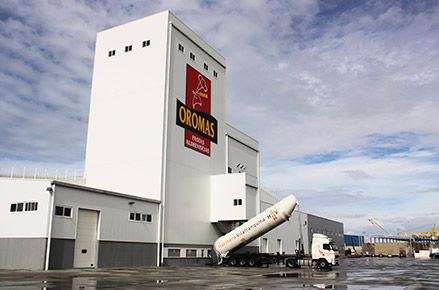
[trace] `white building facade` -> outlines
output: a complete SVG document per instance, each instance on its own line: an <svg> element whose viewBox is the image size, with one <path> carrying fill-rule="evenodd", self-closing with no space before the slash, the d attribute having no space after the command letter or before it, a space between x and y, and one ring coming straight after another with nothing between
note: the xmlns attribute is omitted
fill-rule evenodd
<svg viewBox="0 0 439 290"><path fill-rule="evenodd" d="M278 200L259 189L259 151L258 142L225 122L226 99L225 92L226 67L224 58L167 10L154 15L98 33L97 38L91 96L84 183L37 180L32 181L0 178L1 203L4 207L0 217L11 225L0 228L0 268L20 268L43 269L168 265L208 262L214 240L242 222L248 220ZM294 252L301 222L293 217L293 223L286 223L240 250L248 251ZM25 249L34 249L35 256L10 261L16 252L27 253ZM18 204L32 208L32 202L38 202L38 210L16 212ZM343 224L335 222L337 230L343 232Z"/></svg>

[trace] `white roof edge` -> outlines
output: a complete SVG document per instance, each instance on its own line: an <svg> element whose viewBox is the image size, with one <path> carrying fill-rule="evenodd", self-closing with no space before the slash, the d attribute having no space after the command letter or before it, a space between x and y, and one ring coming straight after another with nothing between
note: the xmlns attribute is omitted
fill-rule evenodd
<svg viewBox="0 0 439 290"><path fill-rule="evenodd" d="M240 142L249 147L259 152L259 142L255 139L246 134L227 123L226 122L225 134Z"/></svg>
<svg viewBox="0 0 439 290"><path fill-rule="evenodd" d="M173 14L168 9L167 11L169 14L169 20L172 25L178 30L191 40L197 45L205 52L213 58L221 65L225 68L226 66L226 61L224 57L220 54L213 48L204 40L194 32L186 25L181 21Z"/></svg>

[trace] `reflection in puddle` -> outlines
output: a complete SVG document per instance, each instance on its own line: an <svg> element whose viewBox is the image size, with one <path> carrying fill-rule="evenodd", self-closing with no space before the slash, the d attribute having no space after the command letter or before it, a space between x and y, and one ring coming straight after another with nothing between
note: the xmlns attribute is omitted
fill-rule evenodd
<svg viewBox="0 0 439 290"><path fill-rule="evenodd" d="M72 280L72 290L95 290L97 285L97 281L95 277L73 277Z"/></svg>
<svg viewBox="0 0 439 290"><path fill-rule="evenodd" d="M270 278L317 278L322 279L320 278L331 279L335 279L339 277L339 273L335 272L279 272L281 273L276 273L264 274L263 276Z"/></svg>

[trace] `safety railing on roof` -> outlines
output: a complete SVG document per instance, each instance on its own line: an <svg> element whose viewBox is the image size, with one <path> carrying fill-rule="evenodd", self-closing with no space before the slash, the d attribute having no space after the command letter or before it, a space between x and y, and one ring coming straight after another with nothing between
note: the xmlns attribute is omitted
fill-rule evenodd
<svg viewBox="0 0 439 290"><path fill-rule="evenodd" d="M83 170L70 169L66 168L61 169L57 168L44 168L16 166L4 166L0 165L0 178L23 179L33 179L37 180L41 179L65 181L81 183L85 182L84 174Z"/></svg>

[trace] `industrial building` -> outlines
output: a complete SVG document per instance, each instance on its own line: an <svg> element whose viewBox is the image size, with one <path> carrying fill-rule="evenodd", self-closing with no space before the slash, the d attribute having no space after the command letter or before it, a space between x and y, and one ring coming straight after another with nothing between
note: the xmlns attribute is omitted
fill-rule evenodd
<svg viewBox="0 0 439 290"><path fill-rule="evenodd" d="M259 149L257 141L226 123L225 110L226 63L224 58L171 13L166 11L100 32L97 36L91 95L84 181L64 181L39 178L17 178L4 176L0 178L0 268L53 269L128 266L157 266L209 262L214 241L220 236L277 202L277 198L260 188ZM343 245L343 224L338 222L295 211L290 220L245 247L241 251L282 252L294 252L298 247L296 241L302 236L305 252L309 251L312 233L323 233L333 238L339 245Z"/></svg>

